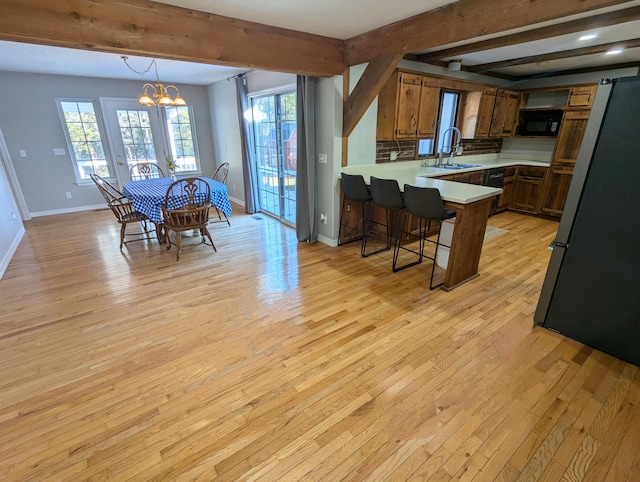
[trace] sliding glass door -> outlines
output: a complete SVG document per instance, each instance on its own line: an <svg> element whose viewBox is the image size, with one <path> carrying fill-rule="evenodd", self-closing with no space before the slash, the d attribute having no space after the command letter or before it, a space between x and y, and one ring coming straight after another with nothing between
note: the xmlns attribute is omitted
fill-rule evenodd
<svg viewBox="0 0 640 482"><path fill-rule="evenodd" d="M295 225L296 211L296 170L297 166L296 121L296 91L290 91L281 93L262 96L252 98L253 128L255 139L255 153L254 160L256 164L259 200L262 211L278 218L288 224Z"/></svg>

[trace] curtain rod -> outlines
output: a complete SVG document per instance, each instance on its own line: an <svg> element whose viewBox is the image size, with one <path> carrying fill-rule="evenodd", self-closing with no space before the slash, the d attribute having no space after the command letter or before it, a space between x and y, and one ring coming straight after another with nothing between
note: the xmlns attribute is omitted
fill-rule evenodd
<svg viewBox="0 0 640 482"><path fill-rule="evenodd" d="M254 72L255 70L256 69L251 69L251 70L229 77L226 79L227 81L245 76L250 73Z"/></svg>

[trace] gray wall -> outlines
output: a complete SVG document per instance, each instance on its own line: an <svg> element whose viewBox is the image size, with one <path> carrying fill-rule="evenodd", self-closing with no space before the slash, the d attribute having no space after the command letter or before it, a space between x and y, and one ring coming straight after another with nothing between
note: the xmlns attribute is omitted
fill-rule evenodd
<svg viewBox="0 0 640 482"><path fill-rule="evenodd" d="M229 162L230 168L227 185L230 198L244 206L243 171L239 121L236 94L235 80L222 80L208 86L209 104L209 109L214 140L214 157L219 163Z"/></svg>
<svg viewBox="0 0 640 482"><path fill-rule="evenodd" d="M55 98L83 98L95 100L99 109L99 97L130 98L136 100L140 93L143 82L136 81L6 72L0 72L0 84L3 88L4 97L0 107L0 128L3 132L21 188L30 212L35 215L74 211L105 203L93 184L76 186L76 179L56 104ZM207 90L205 86L192 86L179 84L181 94L193 108L198 146L203 173L211 174L216 164L213 148L213 142ZM52 148L64 148L67 155L54 157ZM20 157L19 150L26 150L27 157ZM71 199L66 198L65 192L71 192Z"/></svg>
<svg viewBox="0 0 640 482"><path fill-rule="evenodd" d="M1 279L8 265L24 234L24 229L14 197L8 181L8 177L3 166L4 162L10 161L5 158L5 152L0 151L0 178L0 277Z"/></svg>

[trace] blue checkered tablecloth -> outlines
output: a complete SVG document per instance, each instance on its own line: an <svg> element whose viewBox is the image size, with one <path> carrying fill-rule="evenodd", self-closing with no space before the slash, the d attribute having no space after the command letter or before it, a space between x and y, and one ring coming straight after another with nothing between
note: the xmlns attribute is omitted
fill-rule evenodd
<svg viewBox="0 0 640 482"><path fill-rule="evenodd" d="M135 210L144 214L153 222L160 225L163 221L161 208L165 202L165 198L168 187L174 182L171 178L153 178L149 179L132 181L124 184L122 191L125 196L132 201L133 206ZM207 178L203 178L209 184L211 192L211 200L214 205L228 217L231 215L232 209L229 199L226 185L220 182Z"/></svg>

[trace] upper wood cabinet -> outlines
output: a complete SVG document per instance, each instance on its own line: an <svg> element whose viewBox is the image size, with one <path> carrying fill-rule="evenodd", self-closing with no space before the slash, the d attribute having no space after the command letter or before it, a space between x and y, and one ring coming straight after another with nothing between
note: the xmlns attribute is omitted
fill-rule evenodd
<svg viewBox="0 0 640 482"><path fill-rule="evenodd" d="M581 145L588 120L590 114L590 110L578 110L564 112L553 155L553 161L567 163L575 163Z"/></svg>
<svg viewBox="0 0 640 482"><path fill-rule="evenodd" d="M389 79L378 95L378 109L376 135L377 140L408 140L433 136L437 114L440 88L436 81L431 81L420 75L396 70Z"/></svg>
<svg viewBox="0 0 640 482"><path fill-rule="evenodd" d="M408 139L415 138L417 130L417 124L418 114L417 110L419 103L421 88L421 76L403 73L399 75L397 94L397 104L395 124L395 138L400 139Z"/></svg>
<svg viewBox="0 0 640 482"><path fill-rule="evenodd" d="M496 102L497 88L485 87L482 94L478 111L478 119L476 129L475 137L480 138L485 138L489 136L494 108Z"/></svg>
<svg viewBox="0 0 640 482"><path fill-rule="evenodd" d="M508 91L507 94L506 106L501 137L513 137L515 134L517 125L520 100L520 95L518 92Z"/></svg>
<svg viewBox="0 0 640 482"><path fill-rule="evenodd" d="M590 108L592 106L595 95L597 89L597 85L591 84L592 85L587 85L572 87L570 91L567 103L567 108L582 108L586 107Z"/></svg>
<svg viewBox="0 0 640 482"><path fill-rule="evenodd" d="M423 78L419 105L418 116L417 138L433 138L435 134L435 130L437 123L440 95L440 86L433 83L429 78Z"/></svg>
<svg viewBox="0 0 640 482"><path fill-rule="evenodd" d="M596 84L583 84L571 86L562 86L521 91L522 101L522 108L533 109L578 109L591 108L598 85Z"/></svg>
<svg viewBox="0 0 640 482"><path fill-rule="evenodd" d="M514 134L517 119L520 96L517 92L491 87L485 87L481 90L466 92L462 95L461 114L458 119L463 139L495 137L509 137Z"/></svg>
<svg viewBox="0 0 640 482"><path fill-rule="evenodd" d="M442 88L461 93L457 124L465 139L511 137L516 136L519 109L542 109L557 108L565 111L563 122L569 125L586 111L590 108L597 89L597 84L589 84L538 89L520 92L457 79L429 75L396 69L378 94L378 103L376 139L381 141L430 139L434 138L436 132ZM557 143L567 148L571 148L569 140L562 142L562 127ZM574 134L564 133L571 139L578 139ZM582 139L579 135L578 147ZM578 115L572 118L571 113Z"/></svg>
<svg viewBox="0 0 640 482"><path fill-rule="evenodd" d="M518 92L502 89L498 89L492 116L491 125L489 133L489 137L510 137L514 135L517 121L520 96Z"/></svg>

